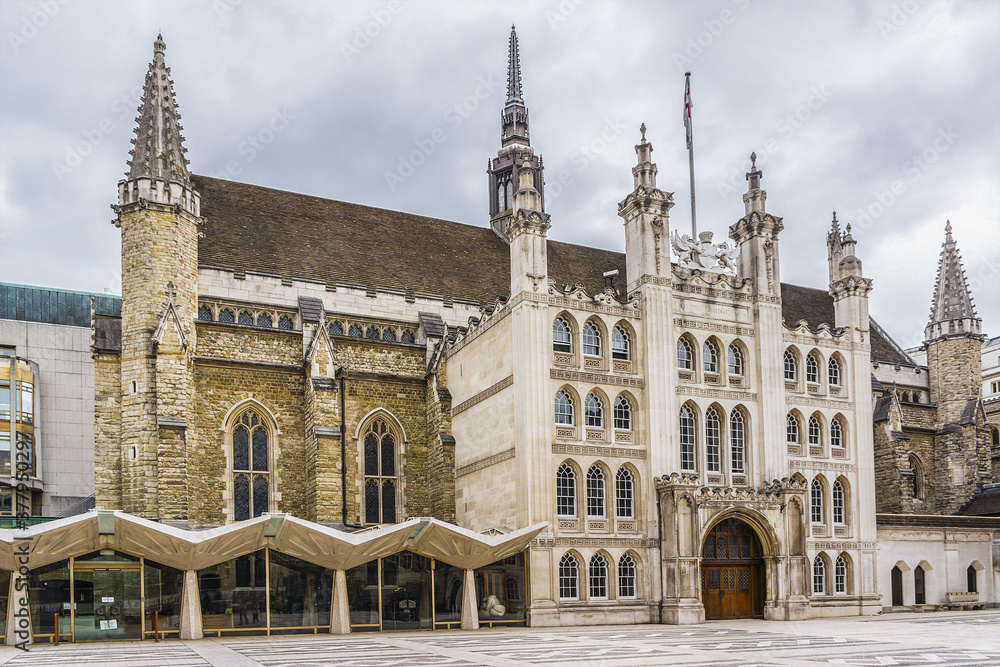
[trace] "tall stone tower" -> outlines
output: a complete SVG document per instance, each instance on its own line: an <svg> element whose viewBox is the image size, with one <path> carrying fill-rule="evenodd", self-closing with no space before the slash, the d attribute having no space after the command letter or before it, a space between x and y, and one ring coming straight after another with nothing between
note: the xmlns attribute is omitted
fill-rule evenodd
<svg viewBox="0 0 1000 667"><path fill-rule="evenodd" d="M159 35L154 44L154 56L147 72L127 177L119 182L119 203L112 207L118 215L113 223L122 230L122 301L120 497L98 499L99 504L161 521L185 523L188 509L186 462L194 430L187 427L193 399L194 320L197 308L197 253L200 197L191 184L169 68L164 63L165 43Z"/></svg>
<svg viewBox="0 0 1000 667"><path fill-rule="evenodd" d="M935 487L935 510L939 513L954 513L972 497L978 483L990 481L990 457L981 399L981 350L983 338L980 319L976 314L960 257L949 220L945 227L946 235L941 252L929 323L925 329L925 338L931 402L937 405L937 413L933 468Z"/></svg>
<svg viewBox="0 0 1000 667"><path fill-rule="evenodd" d="M515 30L513 25L509 42L507 100L501 115L502 134L501 145L496 158L490 159L488 167L490 226L497 234L506 239L506 227L510 222L514 207L514 199L521 182L519 173L526 162L532 171L532 187L538 192L539 210L544 210L544 194L541 155L536 156L531 148L528 126L528 112L522 97L518 44Z"/></svg>

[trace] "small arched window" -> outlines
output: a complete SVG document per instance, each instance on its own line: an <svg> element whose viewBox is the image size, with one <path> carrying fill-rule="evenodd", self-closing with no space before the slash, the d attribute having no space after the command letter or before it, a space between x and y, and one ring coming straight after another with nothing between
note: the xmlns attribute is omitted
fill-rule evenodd
<svg viewBox="0 0 1000 667"><path fill-rule="evenodd" d="M822 556L817 556L813 562L813 593L816 595L825 595L826 591L826 566Z"/></svg>
<svg viewBox="0 0 1000 667"><path fill-rule="evenodd" d="M266 313L260 313L257 317L256 326L261 327L272 328L272 318L270 314Z"/></svg>
<svg viewBox="0 0 1000 667"><path fill-rule="evenodd" d="M797 381L797 374L796 361L794 356L790 350L786 350L783 355L784 373L784 379L787 381Z"/></svg>
<svg viewBox="0 0 1000 667"><path fill-rule="evenodd" d="M814 354L809 354L806 359L806 381L810 383L819 383L819 364Z"/></svg>
<svg viewBox="0 0 1000 667"><path fill-rule="evenodd" d="M590 393L586 398L584 406L585 410L585 425L588 427L599 428L603 428L604 424L603 419L603 404L600 398Z"/></svg>
<svg viewBox="0 0 1000 667"><path fill-rule="evenodd" d="M636 580L637 578L635 561L631 555L627 553L620 558L618 568L618 597L621 599L633 599L637 597L636 588Z"/></svg>
<svg viewBox="0 0 1000 667"><path fill-rule="evenodd" d="M705 416L706 468L708 472L721 472L721 421L717 409L713 407L706 410Z"/></svg>
<svg viewBox="0 0 1000 667"><path fill-rule="evenodd" d="M283 330L294 330L294 324L292 318L285 316L280 316L278 324L278 329Z"/></svg>
<svg viewBox="0 0 1000 667"><path fill-rule="evenodd" d="M572 398L564 391L559 391L555 397L555 423L558 425L574 425L574 409Z"/></svg>
<svg viewBox="0 0 1000 667"><path fill-rule="evenodd" d="M382 333L382 340L386 342L396 342L396 334L394 329L387 327Z"/></svg>
<svg viewBox="0 0 1000 667"><path fill-rule="evenodd" d="M252 313L246 310L242 310L244 311L240 311L238 319L238 324L243 325L254 325L254 319Z"/></svg>
<svg viewBox="0 0 1000 667"><path fill-rule="evenodd" d="M967 569L967 591L970 593L974 593L978 592L977 577L977 572L976 568L972 564Z"/></svg>
<svg viewBox="0 0 1000 667"><path fill-rule="evenodd" d="M200 320L209 321L213 320L212 310L207 306L201 305L198 310L198 319Z"/></svg>
<svg viewBox="0 0 1000 667"><path fill-rule="evenodd" d="M328 330L330 336L342 336L344 332L343 331L343 325L338 321L334 321L329 324Z"/></svg>
<svg viewBox="0 0 1000 667"><path fill-rule="evenodd" d="M589 321L585 323L582 332L582 336L583 354L590 356L602 356L601 335L600 330L595 323Z"/></svg>
<svg viewBox="0 0 1000 667"><path fill-rule="evenodd" d="M718 349L713 341L706 341L703 346L703 368L705 373L718 373L719 364L718 353Z"/></svg>
<svg viewBox="0 0 1000 667"><path fill-rule="evenodd" d="M380 332L378 328L374 326L369 326L366 332L365 337L370 340L379 340L381 337Z"/></svg>
<svg viewBox="0 0 1000 667"><path fill-rule="evenodd" d="M819 524L824 524L824 509L823 488L822 484L818 479L814 479L811 485L810 504L811 513L810 516L812 523Z"/></svg>
<svg viewBox="0 0 1000 667"><path fill-rule="evenodd" d="M623 396L618 396L615 401L613 408L614 428L618 430L631 430L632 426L632 411L630 402Z"/></svg>
<svg viewBox="0 0 1000 667"><path fill-rule="evenodd" d="M840 386L841 382L841 369L839 361L835 358L831 357L828 363L828 381L830 386Z"/></svg>
<svg viewBox="0 0 1000 667"><path fill-rule="evenodd" d="M233 311L227 308L223 308L219 313L218 321L221 323L235 323L235 317Z"/></svg>
<svg viewBox="0 0 1000 667"><path fill-rule="evenodd" d="M914 498L919 499L923 499L924 495L924 473L922 464L919 458L916 454L911 453L909 456L909 463L912 474L912 493Z"/></svg>
<svg viewBox="0 0 1000 667"><path fill-rule="evenodd" d="M619 325L612 330L612 358L618 360L630 360L630 340L629 333L623 327Z"/></svg>
<svg viewBox="0 0 1000 667"><path fill-rule="evenodd" d="M845 518L846 509L845 490L842 481L837 480L832 487L832 500L833 522L836 524L845 524Z"/></svg>
<svg viewBox="0 0 1000 667"><path fill-rule="evenodd" d="M578 564L574 556L570 554L565 554L561 559L559 565L559 595L561 600L574 600L578 599Z"/></svg>
<svg viewBox="0 0 1000 667"><path fill-rule="evenodd" d="M786 418L786 442L798 444L799 440L799 423L797 417L793 414L789 413Z"/></svg>
<svg viewBox="0 0 1000 667"><path fill-rule="evenodd" d="M745 420L742 413L738 410L734 410L731 415L730 420L730 445L732 462L731 463L733 473L745 473Z"/></svg>
<svg viewBox="0 0 1000 667"><path fill-rule="evenodd" d="M679 338L677 345L677 358L678 368L682 370L693 370L693 349L688 340L684 338Z"/></svg>
<svg viewBox="0 0 1000 667"><path fill-rule="evenodd" d="M686 405L681 408L679 415L681 467L682 471L696 471L695 458L696 437L695 430L695 422L694 415L691 409Z"/></svg>
<svg viewBox="0 0 1000 667"><path fill-rule="evenodd" d="M251 407L241 412L231 428L233 484L234 500L233 517L237 522L259 516L269 511L270 468L269 461L269 448L270 434L266 421L258 411Z"/></svg>
<svg viewBox="0 0 1000 667"><path fill-rule="evenodd" d="M364 338L364 333L362 327L358 324L355 323L350 326L348 333L350 337L360 338Z"/></svg>
<svg viewBox="0 0 1000 667"><path fill-rule="evenodd" d="M846 560L843 556L838 556L834 568L834 590L835 594L846 594L848 586L848 568Z"/></svg>
<svg viewBox="0 0 1000 667"><path fill-rule="evenodd" d="M811 416L808 421L807 427L808 433L808 445L821 445L821 427L819 421L815 416Z"/></svg>
<svg viewBox="0 0 1000 667"><path fill-rule="evenodd" d="M590 517L605 517L605 476L603 470L599 467L595 465L588 470L586 482L587 486L587 515Z"/></svg>
<svg viewBox="0 0 1000 667"><path fill-rule="evenodd" d="M600 600L608 598L608 567L605 558L600 554L595 554L590 561L590 566L589 595L591 600Z"/></svg>
<svg viewBox="0 0 1000 667"><path fill-rule="evenodd" d="M556 486L557 516L572 517L576 516L576 486L575 473L572 467L565 463L558 468L556 476Z"/></svg>
<svg viewBox="0 0 1000 667"><path fill-rule="evenodd" d="M616 516L620 519L635 519L634 502L634 481L632 473L628 468L623 467L618 470L616 477Z"/></svg>
<svg viewBox="0 0 1000 667"><path fill-rule="evenodd" d="M403 332L400 339L400 342L408 344L413 344L415 341L414 332L406 328Z"/></svg>
<svg viewBox="0 0 1000 667"><path fill-rule="evenodd" d="M572 344L571 331L568 323L563 318L556 318L553 322L553 351L563 353L572 353Z"/></svg>
<svg viewBox="0 0 1000 667"><path fill-rule="evenodd" d="M393 523L397 521L397 497L396 438L384 419L376 419L368 427L364 438L365 522L370 524Z"/></svg>
<svg viewBox="0 0 1000 667"><path fill-rule="evenodd" d="M734 343L729 345L728 350L728 371L729 375L738 376L742 376L744 373L744 362L742 350Z"/></svg>
<svg viewBox="0 0 1000 667"><path fill-rule="evenodd" d="M843 427L838 419L833 419L830 424L830 431L831 447L837 449L841 449L844 447L843 432Z"/></svg>

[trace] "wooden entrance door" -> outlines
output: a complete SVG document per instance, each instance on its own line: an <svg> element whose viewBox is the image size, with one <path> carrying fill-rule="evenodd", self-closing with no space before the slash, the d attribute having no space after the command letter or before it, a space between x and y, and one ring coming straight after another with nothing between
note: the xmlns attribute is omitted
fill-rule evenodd
<svg viewBox="0 0 1000 667"><path fill-rule="evenodd" d="M701 566L702 600L705 607L707 619L763 618L763 604L765 595L764 568L760 543L751 527L738 519L728 519L716 525L706 538Z"/></svg>

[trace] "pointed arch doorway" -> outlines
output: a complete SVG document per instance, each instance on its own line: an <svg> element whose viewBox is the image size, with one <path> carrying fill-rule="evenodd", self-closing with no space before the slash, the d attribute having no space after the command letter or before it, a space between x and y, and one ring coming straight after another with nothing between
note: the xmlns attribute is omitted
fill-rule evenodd
<svg viewBox="0 0 1000 667"><path fill-rule="evenodd" d="M728 518L715 525L706 537L702 550L701 575L702 601L704 605L707 620L754 618L763 618L765 594L765 567L761 543L756 533L748 523L736 518Z"/></svg>

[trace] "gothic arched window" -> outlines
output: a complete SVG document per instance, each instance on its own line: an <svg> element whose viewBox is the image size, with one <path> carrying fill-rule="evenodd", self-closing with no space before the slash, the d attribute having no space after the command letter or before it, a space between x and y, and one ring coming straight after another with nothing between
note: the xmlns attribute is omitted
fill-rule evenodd
<svg viewBox="0 0 1000 667"><path fill-rule="evenodd" d="M719 354L718 349L713 341L706 341L703 346L703 368L706 373L719 373Z"/></svg>
<svg viewBox="0 0 1000 667"><path fill-rule="evenodd" d="M582 336L583 354L590 356L602 356L601 331L595 323L589 321L585 323L582 332Z"/></svg>
<svg viewBox="0 0 1000 667"><path fill-rule="evenodd" d="M735 376L742 376L744 373L744 360L741 348L735 343L729 345L728 352L728 374Z"/></svg>
<svg viewBox="0 0 1000 667"><path fill-rule="evenodd" d="M618 360L630 360L630 340L629 333L621 326L616 326L612 331L612 358Z"/></svg>
<svg viewBox="0 0 1000 667"><path fill-rule="evenodd" d="M252 313L246 310L244 310L239 313L238 324L245 325L254 325L254 319Z"/></svg>
<svg viewBox="0 0 1000 667"><path fill-rule="evenodd" d="M370 340L379 340L381 337L380 332L378 328L374 326L369 326L366 332L365 337Z"/></svg>
<svg viewBox="0 0 1000 667"><path fill-rule="evenodd" d="M632 599L637 597L636 588L637 574L635 561L631 555L627 553L620 558L618 568L618 584L619 582L618 595L619 598Z"/></svg>
<svg viewBox="0 0 1000 667"><path fill-rule="evenodd" d="M835 358L831 357L828 363L828 381L830 386L840 386L841 382L841 370L839 361Z"/></svg>
<svg viewBox="0 0 1000 667"><path fill-rule="evenodd" d="M266 313L261 313L257 315L256 326L261 327L272 328L272 318L270 314Z"/></svg>
<svg viewBox="0 0 1000 667"><path fill-rule="evenodd" d="M847 594L848 572L848 568L846 560L843 556L838 556L835 562L834 569L834 592L837 594Z"/></svg>
<svg viewBox="0 0 1000 667"><path fill-rule="evenodd" d="M799 443L799 425L797 417L793 414L788 414L786 418L786 442L791 443Z"/></svg>
<svg viewBox="0 0 1000 667"><path fill-rule="evenodd" d="M793 381L797 380L797 374L796 361L794 356L790 350L786 350L783 355L784 375L784 379L787 381Z"/></svg>
<svg viewBox="0 0 1000 667"><path fill-rule="evenodd" d="M593 394L590 394L586 397L584 406L585 410L585 425L588 427L603 428L604 424L603 419L603 405L601 399Z"/></svg>
<svg viewBox="0 0 1000 667"><path fill-rule="evenodd" d="M677 345L677 358L678 368L682 370L693 370L693 349L689 341L684 338L679 338Z"/></svg>
<svg viewBox="0 0 1000 667"><path fill-rule="evenodd" d="M294 325L293 320L287 316L280 316L278 324L278 329L285 330L294 330Z"/></svg>
<svg viewBox="0 0 1000 667"><path fill-rule="evenodd" d="M407 329L403 331L399 342L410 344L414 344L415 340L414 334L411 330Z"/></svg>
<svg viewBox="0 0 1000 667"><path fill-rule="evenodd" d="M590 517L605 517L605 476L603 470L595 464L588 471L586 480L587 494L587 515Z"/></svg>
<svg viewBox="0 0 1000 667"><path fill-rule="evenodd" d="M207 306L201 305L198 310L198 319L200 320L209 321L213 320L212 310Z"/></svg>
<svg viewBox="0 0 1000 667"><path fill-rule="evenodd" d="M225 309L220 310L218 320L221 323L234 323L235 319L233 311L227 308L223 308Z"/></svg>
<svg viewBox="0 0 1000 667"><path fill-rule="evenodd" d="M590 570L589 593L590 599L608 599L608 565L602 554L595 554L590 561Z"/></svg>
<svg viewBox="0 0 1000 667"><path fill-rule="evenodd" d="M574 425L574 420L573 401L566 391L560 391L556 394L554 407L555 421L556 425Z"/></svg>
<svg viewBox="0 0 1000 667"><path fill-rule="evenodd" d="M397 523L397 492L398 486L396 458L396 436L384 419L375 419L368 425L363 440L364 490L364 515L366 524Z"/></svg>
<svg viewBox="0 0 1000 667"><path fill-rule="evenodd" d="M559 598L565 600L574 600L578 599L578 564L574 556L567 553L561 559L559 565Z"/></svg>
<svg viewBox="0 0 1000 667"><path fill-rule="evenodd" d="M806 381L810 383L819 383L819 365L815 355L809 354L806 358Z"/></svg>
<svg viewBox="0 0 1000 667"><path fill-rule="evenodd" d="M706 468L708 472L721 472L721 421L717 410L713 407L707 410L705 417Z"/></svg>
<svg viewBox="0 0 1000 667"><path fill-rule="evenodd" d="M632 473L628 468L623 467L618 470L616 477L616 516L620 519L631 519L635 518L634 507L634 481Z"/></svg>
<svg viewBox="0 0 1000 667"><path fill-rule="evenodd" d="M745 447L746 435L745 420L742 413L738 410L734 410L731 415L730 420L730 429L731 469L732 473L745 473Z"/></svg>
<svg viewBox="0 0 1000 667"><path fill-rule="evenodd" d="M843 427L838 419L833 419L830 424L830 433L831 447L834 448L839 449L844 447L843 434Z"/></svg>
<svg viewBox="0 0 1000 667"><path fill-rule="evenodd" d="M350 337L361 338L365 335L361 326L355 323L350 326L348 334Z"/></svg>
<svg viewBox="0 0 1000 667"><path fill-rule="evenodd" d="M681 470L686 471L695 471L695 449L696 445L695 424L694 414L690 408L686 405L681 408L679 416Z"/></svg>
<svg viewBox="0 0 1000 667"><path fill-rule="evenodd" d="M575 472L571 466L565 463L558 468L556 476L556 488L557 516L571 517L576 516L576 485Z"/></svg>
<svg viewBox="0 0 1000 667"><path fill-rule="evenodd" d="M813 593L817 595L824 595L826 592L826 564L821 556L817 556L813 562Z"/></svg>
<svg viewBox="0 0 1000 667"><path fill-rule="evenodd" d="M824 523L824 509L823 488L822 484L818 479L814 479L811 485L811 520L813 523L820 524Z"/></svg>
<svg viewBox="0 0 1000 667"><path fill-rule="evenodd" d="M328 329L329 335L334 336L342 336L344 332L343 331L343 325L338 321L332 321L329 325Z"/></svg>
<svg viewBox="0 0 1000 667"><path fill-rule="evenodd" d="M394 329L387 327L382 333L382 340L388 342L396 342L396 334Z"/></svg>
<svg viewBox="0 0 1000 667"><path fill-rule="evenodd" d="M811 416L808 421L807 427L808 435L808 444L813 445L821 445L821 429L820 424L817 418L813 416Z"/></svg>
<svg viewBox="0 0 1000 667"><path fill-rule="evenodd" d="M845 490L842 482L838 480L834 484L832 488L832 500L833 522L836 524L845 524L846 507Z"/></svg>
<svg viewBox="0 0 1000 667"><path fill-rule="evenodd" d="M553 351L563 353L572 353L572 343L571 330L569 325L563 318L556 318L553 322Z"/></svg>
<svg viewBox="0 0 1000 667"><path fill-rule="evenodd" d="M620 430L631 430L632 426L631 415L632 410L630 402L623 396L618 396L615 401L613 408L614 428Z"/></svg>
<svg viewBox="0 0 1000 667"><path fill-rule="evenodd" d="M234 495L233 518L237 521L247 520L269 512L270 494L270 469L269 456L270 434L267 420L254 408L248 408L239 413L231 428L233 491Z"/></svg>

